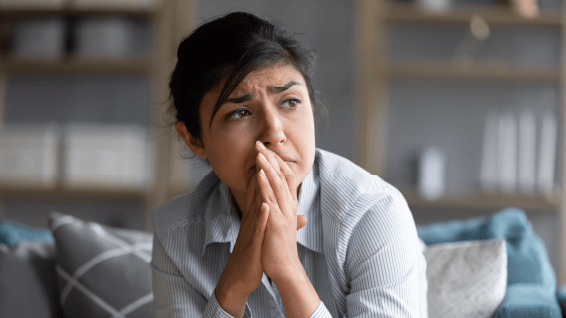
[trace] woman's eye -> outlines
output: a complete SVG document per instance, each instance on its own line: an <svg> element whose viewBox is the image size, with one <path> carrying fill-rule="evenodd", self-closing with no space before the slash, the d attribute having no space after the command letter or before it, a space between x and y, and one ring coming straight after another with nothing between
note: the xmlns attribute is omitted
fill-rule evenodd
<svg viewBox="0 0 566 318"><path fill-rule="evenodd" d="M240 119L244 117L248 116L252 113L247 109L243 108L239 109L238 109L228 115L228 119Z"/></svg>
<svg viewBox="0 0 566 318"><path fill-rule="evenodd" d="M291 108L297 108L301 106L301 100L297 98L291 98L286 100L285 100L282 105L282 107Z"/></svg>

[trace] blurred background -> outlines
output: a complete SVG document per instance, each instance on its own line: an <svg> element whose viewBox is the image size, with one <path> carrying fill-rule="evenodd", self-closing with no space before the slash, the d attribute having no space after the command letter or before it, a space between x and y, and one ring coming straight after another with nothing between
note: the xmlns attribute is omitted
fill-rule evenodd
<svg viewBox="0 0 566 318"><path fill-rule="evenodd" d="M48 211L58 211L109 225L138 229L151 229L148 219L149 211L172 197L191 190L209 170L195 160L182 159L188 154L163 116L169 104L167 86L179 41L195 26L226 13L241 10L284 23L319 54L315 81L330 114L329 120L319 119L316 130L317 146L348 158L397 187L405 195L417 224L490 215L506 206L524 209L537 234L542 239L561 282L565 283L566 246L562 243L566 227L562 182L564 173L564 51L566 26L562 0L458 0L354 1L110 0L0 0L0 217L46 228Z"/></svg>

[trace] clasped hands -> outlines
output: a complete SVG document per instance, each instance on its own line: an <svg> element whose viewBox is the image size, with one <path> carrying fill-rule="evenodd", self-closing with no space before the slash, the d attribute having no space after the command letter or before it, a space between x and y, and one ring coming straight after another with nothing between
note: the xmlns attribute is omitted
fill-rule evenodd
<svg viewBox="0 0 566 318"><path fill-rule="evenodd" d="M246 206L243 212L238 236L229 260L220 278L217 292L227 293L241 297L245 297L259 286L264 272L276 283L303 270L297 252L296 231L306 225L308 219L304 216L297 216L298 206L297 190L298 186L295 175L286 163L275 153L266 148L262 143L258 141L256 147L258 154L256 158L256 175L251 178L247 185L246 191L247 195Z"/></svg>

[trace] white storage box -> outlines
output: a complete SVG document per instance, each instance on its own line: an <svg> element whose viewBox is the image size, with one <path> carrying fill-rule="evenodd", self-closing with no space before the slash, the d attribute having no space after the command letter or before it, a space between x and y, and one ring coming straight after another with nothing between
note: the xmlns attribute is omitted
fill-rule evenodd
<svg viewBox="0 0 566 318"><path fill-rule="evenodd" d="M118 17L111 17L107 18L95 18L85 19L78 22L75 32L76 46L76 51L78 55L91 58L105 57L109 58L124 57L132 54L133 48L133 40L135 36L135 31L133 23L126 18Z"/></svg>
<svg viewBox="0 0 566 318"><path fill-rule="evenodd" d="M154 7L158 4L159 0L72 0L73 6L79 8L88 8L111 9L123 9L150 8Z"/></svg>
<svg viewBox="0 0 566 318"><path fill-rule="evenodd" d="M60 142L60 131L57 125L45 125L41 126L37 125L25 124L27 125L11 125L5 126L0 131L0 185L7 187L50 188L56 185L58 174L58 158Z"/></svg>
<svg viewBox="0 0 566 318"><path fill-rule="evenodd" d="M13 51L15 56L25 58L32 58L55 59L62 57L65 52L65 24L63 20L59 18L52 18L48 19L41 19L29 20L21 22L14 28L13 43Z"/></svg>
<svg viewBox="0 0 566 318"><path fill-rule="evenodd" d="M154 152L148 137L147 129L134 125L116 125L72 124L65 127L64 146L64 171L63 182L64 186L73 189L99 189L103 190L114 189L129 191L142 191L153 179Z"/></svg>
<svg viewBox="0 0 566 318"><path fill-rule="evenodd" d="M65 5L65 0L0 0L0 8L19 9L50 9L61 8Z"/></svg>

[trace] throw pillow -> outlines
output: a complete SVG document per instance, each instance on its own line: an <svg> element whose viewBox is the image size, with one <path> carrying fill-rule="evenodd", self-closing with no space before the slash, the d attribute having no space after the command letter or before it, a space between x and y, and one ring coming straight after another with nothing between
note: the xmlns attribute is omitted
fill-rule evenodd
<svg viewBox="0 0 566 318"><path fill-rule="evenodd" d="M428 245L451 242L500 238L505 239L508 258L507 283L507 294L495 317L500 318L562 317L559 305L555 295L556 289L556 278L542 241L536 236L524 211L514 208L507 208L489 217L453 221L417 227L419 237ZM529 298L528 302L524 301L525 297Z"/></svg>
<svg viewBox="0 0 566 318"><path fill-rule="evenodd" d="M37 243L22 242L11 248L4 244L0 244L0 317L22 318L26 317L43 318L63 317L58 302L55 272L55 249L52 243L41 242Z"/></svg>
<svg viewBox="0 0 566 318"><path fill-rule="evenodd" d="M60 302L66 317L153 317L153 298L151 278L151 270L148 264L151 260L152 238L151 233L115 228L79 219L69 215L52 212L49 221L49 227L53 234L57 251L56 262L57 281L60 294Z"/></svg>
<svg viewBox="0 0 566 318"><path fill-rule="evenodd" d="M459 317L492 318L503 300L505 295L507 280L507 257L505 240L501 239L439 244L425 248L423 252L427 261L428 299L428 307L429 317L441 318L446 317Z"/></svg>

